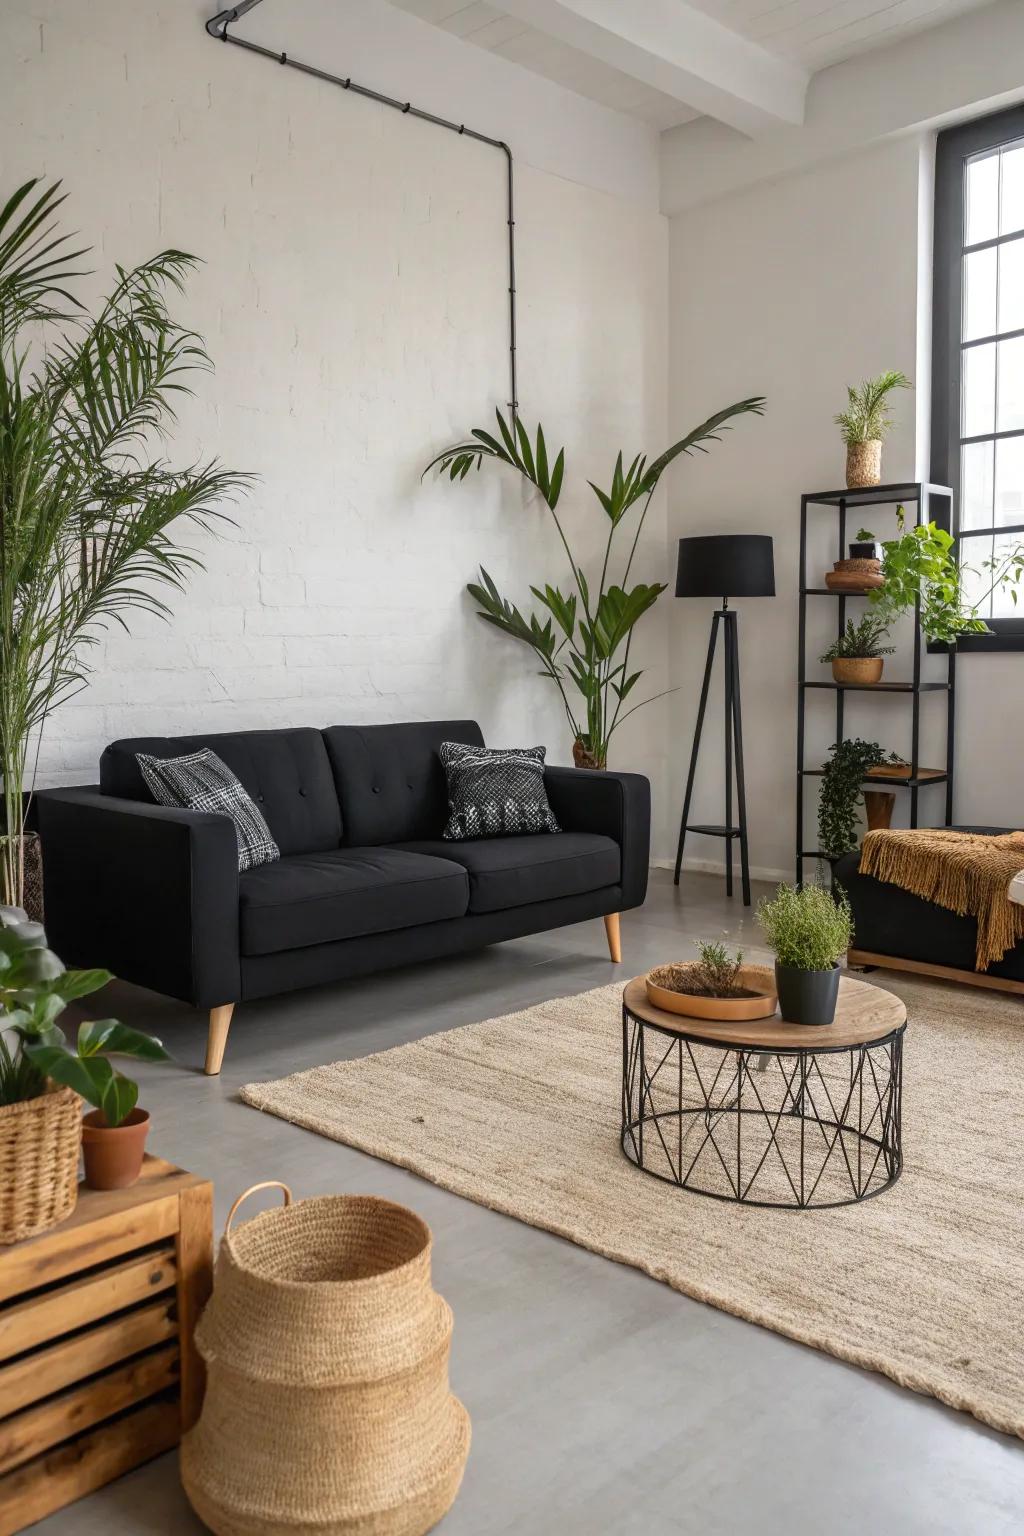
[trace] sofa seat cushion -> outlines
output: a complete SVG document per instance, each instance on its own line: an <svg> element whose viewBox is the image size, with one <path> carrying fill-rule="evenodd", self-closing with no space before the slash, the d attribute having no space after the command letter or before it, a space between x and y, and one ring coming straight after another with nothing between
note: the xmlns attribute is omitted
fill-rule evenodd
<svg viewBox="0 0 1024 1536"><path fill-rule="evenodd" d="M566 832L459 841L425 840L401 845L410 853L455 861L464 867L469 876L469 912L475 913L493 912L537 902L581 894L619 883L621 866L619 845L612 839L599 834Z"/></svg>
<svg viewBox="0 0 1024 1536"><path fill-rule="evenodd" d="M373 847L296 855L240 875L240 943L242 955L262 955L459 917L467 911L468 887L466 871L458 862L393 848Z"/></svg>

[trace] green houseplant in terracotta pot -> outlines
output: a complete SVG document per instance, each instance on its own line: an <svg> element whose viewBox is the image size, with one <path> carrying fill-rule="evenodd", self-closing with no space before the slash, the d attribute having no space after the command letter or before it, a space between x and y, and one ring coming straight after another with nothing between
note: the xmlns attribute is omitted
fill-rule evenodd
<svg viewBox="0 0 1024 1536"><path fill-rule="evenodd" d="M809 884L800 889L782 883L773 898L762 898L756 914L776 958L775 969L780 1011L784 1021L804 1025L829 1025L834 1021L840 975L837 961L849 948L854 932L849 904L842 892L835 898L824 886Z"/></svg>
<svg viewBox="0 0 1024 1536"><path fill-rule="evenodd" d="M46 1180L64 1191L57 1214L36 1231L64 1218L73 1207L77 1172L80 1145L85 1159L86 1182L93 1188L124 1188L139 1176L149 1120L148 1112L137 1108L138 1086L115 1069L107 1058L114 1054L156 1062L170 1059L159 1040L112 1019L82 1023L73 1048L56 1021L68 1005L103 988L113 977L105 970L69 971L46 945L45 931L16 908L0 908L0 1026L11 1038L0 1032L0 1158L17 1181L19 1154L23 1161L22 1176L29 1181L38 1175L38 1137L32 1138L28 1120L14 1126L5 1149L4 1106L32 1106L39 1118L70 1105L74 1121L56 1144L58 1166L45 1173ZM80 1098L96 1107L81 1121Z"/></svg>

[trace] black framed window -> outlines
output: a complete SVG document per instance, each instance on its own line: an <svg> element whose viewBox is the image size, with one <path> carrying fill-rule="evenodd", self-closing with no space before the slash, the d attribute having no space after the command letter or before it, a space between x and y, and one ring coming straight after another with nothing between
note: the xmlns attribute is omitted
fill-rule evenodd
<svg viewBox="0 0 1024 1536"><path fill-rule="evenodd" d="M1024 541L1024 106L950 129L938 135L936 169L933 342L932 477L956 490L956 532L967 599L975 604L994 633L961 641L961 649L1024 649L1024 617L1005 588L986 596L993 577L984 562L1003 559Z"/></svg>

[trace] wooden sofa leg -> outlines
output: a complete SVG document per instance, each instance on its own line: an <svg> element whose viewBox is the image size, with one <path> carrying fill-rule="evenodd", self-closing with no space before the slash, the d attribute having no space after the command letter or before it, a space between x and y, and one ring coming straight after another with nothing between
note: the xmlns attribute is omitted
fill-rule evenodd
<svg viewBox="0 0 1024 1536"><path fill-rule="evenodd" d="M204 1070L207 1075L216 1075L220 1073L233 1011L235 1005L231 1003L210 1009L209 1018L207 1049Z"/></svg>
<svg viewBox="0 0 1024 1536"><path fill-rule="evenodd" d="M614 913L605 915L604 919L610 959L615 964L622 962L621 961L620 913Z"/></svg>

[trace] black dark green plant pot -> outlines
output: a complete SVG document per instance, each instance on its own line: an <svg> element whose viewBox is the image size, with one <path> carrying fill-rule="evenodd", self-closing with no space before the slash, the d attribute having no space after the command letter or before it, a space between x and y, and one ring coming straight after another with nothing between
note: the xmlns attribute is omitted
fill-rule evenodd
<svg viewBox="0 0 1024 1536"><path fill-rule="evenodd" d="M783 966L776 962L775 971L780 1011L784 1021L796 1024L812 1026L830 1025L834 1020L837 1003L840 973L837 965L828 970L809 971Z"/></svg>
<svg viewBox="0 0 1024 1536"><path fill-rule="evenodd" d="M854 559L879 559L878 543L875 539L870 541L854 541L849 544L849 558Z"/></svg>

